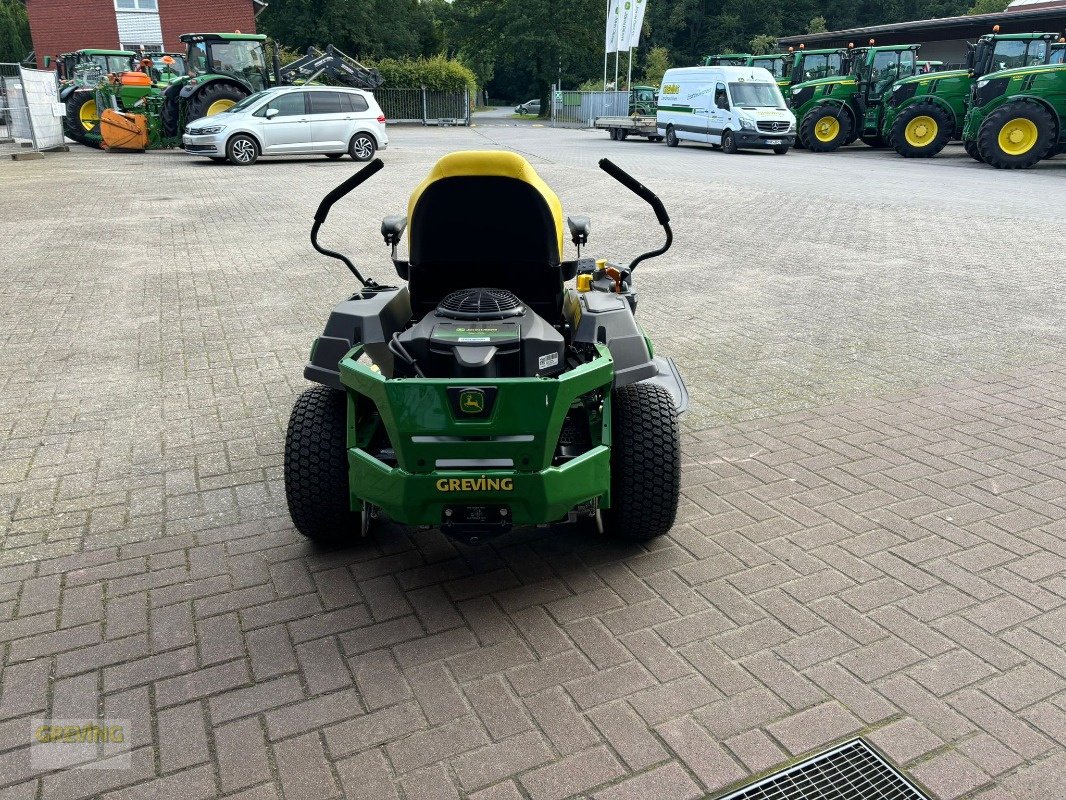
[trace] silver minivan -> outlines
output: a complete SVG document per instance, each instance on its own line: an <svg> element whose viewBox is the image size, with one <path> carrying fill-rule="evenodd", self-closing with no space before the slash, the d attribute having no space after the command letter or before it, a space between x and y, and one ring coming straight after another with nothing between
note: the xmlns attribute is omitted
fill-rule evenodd
<svg viewBox="0 0 1066 800"><path fill-rule="evenodd" d="M261 156L322 154L330 158L339 158L348 153L355 161L369 161L376 151L387 148L386 120L373 95L360 89L326 86L302 86L298 87L277 87L253 94L225 111L187 123L183 139L185 152L240 166L252 165Z"/></svg>

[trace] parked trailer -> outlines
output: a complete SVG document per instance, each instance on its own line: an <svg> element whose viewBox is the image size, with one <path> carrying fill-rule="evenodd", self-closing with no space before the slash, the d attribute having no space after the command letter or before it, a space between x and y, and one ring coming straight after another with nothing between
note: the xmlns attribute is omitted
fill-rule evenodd
<svg viewBox="0 0 1066 800"><path fill-rule="evenodd" d="M629 135L644 136L650 141L659 142L663 141L663 136L658 134L655 116L634 115L629 117L617 116L607 116L595 118L593 125L595 128L607 130L612 140L619 141L625 140Z"/></svg>

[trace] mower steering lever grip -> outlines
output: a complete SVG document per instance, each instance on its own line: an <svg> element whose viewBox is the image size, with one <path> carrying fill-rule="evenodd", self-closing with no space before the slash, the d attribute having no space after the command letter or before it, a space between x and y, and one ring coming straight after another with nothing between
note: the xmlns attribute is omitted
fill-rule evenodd
<svg viewBox="0 0 1066 800"><path fill-rule="evenodd" d="M324 223L333 205L383 168L384 164L379 158L375 158L364 167L331 191L323 198L315 214L314 221L320 225Z"/></svg>
<svg viewBox="0 0 1066 800"><path fill-rule="evenodd" d="M667 225L670 218L661 200L649 189L608 159L604 158L599 161L600 168L651 205L660 225Z"/></svg>

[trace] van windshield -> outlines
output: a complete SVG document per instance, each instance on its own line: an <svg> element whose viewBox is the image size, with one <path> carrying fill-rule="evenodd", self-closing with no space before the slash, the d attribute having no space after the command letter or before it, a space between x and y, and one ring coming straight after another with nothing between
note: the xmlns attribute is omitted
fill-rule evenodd
<svg viewBox="0 0 1066 800"><path fill-rule="evenodd" d="M785 109L785 104L783 98L776 84L762 83L729 83L729 91L733 105L741 107L758 108L771 107Z"/></svg>

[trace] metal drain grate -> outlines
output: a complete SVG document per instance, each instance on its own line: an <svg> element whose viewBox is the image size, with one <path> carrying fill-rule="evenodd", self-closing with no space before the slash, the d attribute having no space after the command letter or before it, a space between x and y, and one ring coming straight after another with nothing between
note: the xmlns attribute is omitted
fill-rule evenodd
<svg viewBox="0 0 1066 800"><path fill-rule="evenodd" d="M856 739L758 781L721 798L719 800L929 800L928 796L921 792L900 772L880 756L861 739Z"/></svg>

